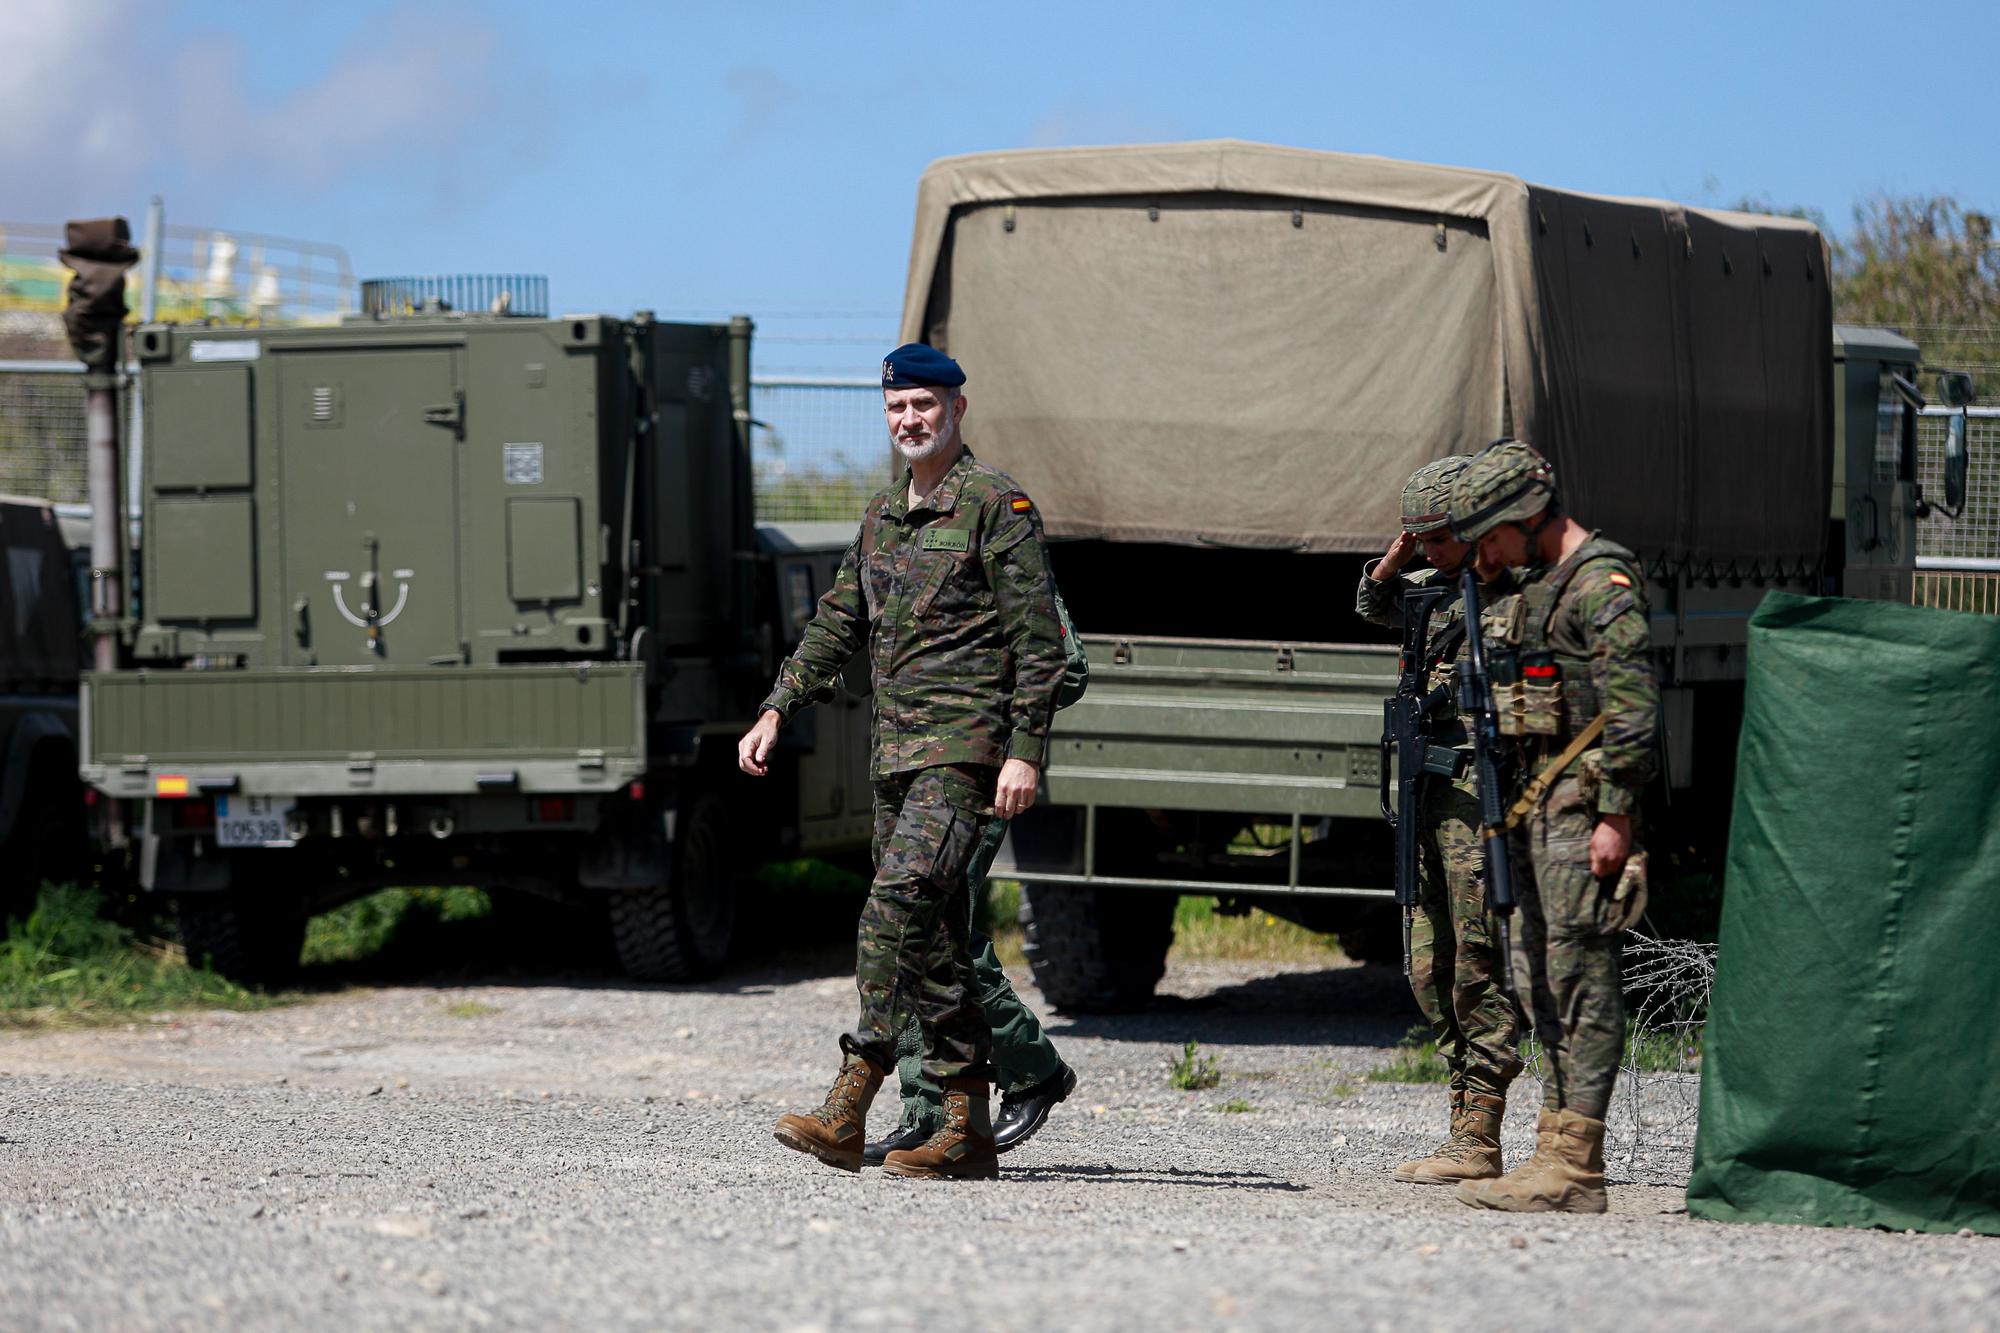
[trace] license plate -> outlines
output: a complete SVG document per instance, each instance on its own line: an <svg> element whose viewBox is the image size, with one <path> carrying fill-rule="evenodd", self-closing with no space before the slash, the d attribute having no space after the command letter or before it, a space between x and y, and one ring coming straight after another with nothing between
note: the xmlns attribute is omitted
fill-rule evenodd
<svg viewBox="0 0 2000 1333"><path fill-rule="evenodd" d="M291 798L257 796L247 797L220 796L216 800L216 842L219 847L290 847L295 842L287 833L287 819L296 804Z"/></svg>

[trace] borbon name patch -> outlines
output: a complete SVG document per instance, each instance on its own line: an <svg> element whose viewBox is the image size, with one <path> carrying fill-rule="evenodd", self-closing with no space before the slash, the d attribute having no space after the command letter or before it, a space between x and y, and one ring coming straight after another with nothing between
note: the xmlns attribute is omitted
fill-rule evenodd
<svg viewBox="0 0 2000 1333"><path fill-rule="evenodd" d="M969 550L970 530L961 528L931 528L925 530L921 544L922 549L964 552Z"/></svg>

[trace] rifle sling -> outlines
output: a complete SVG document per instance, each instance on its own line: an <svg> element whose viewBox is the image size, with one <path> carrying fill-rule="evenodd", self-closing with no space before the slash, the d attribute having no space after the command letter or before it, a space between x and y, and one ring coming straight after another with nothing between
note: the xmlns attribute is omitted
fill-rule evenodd
<svg viewBox="0 0 2000 1333"><path fill-rule="evenodd" d="M1502 836L1519 826L1546 794L1548 790L1570 765L1601 735L1608 721L1608 712L1601 712L1552 760L1527 785L1508 811L1504 821L1498 827L1487 830L1487 836Z"/></svg>

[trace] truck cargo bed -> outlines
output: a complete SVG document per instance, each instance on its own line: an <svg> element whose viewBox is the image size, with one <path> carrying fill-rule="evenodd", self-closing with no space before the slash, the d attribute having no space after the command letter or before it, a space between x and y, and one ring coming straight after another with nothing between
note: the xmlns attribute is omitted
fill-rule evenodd
<svg viewBox="0 0 2000 1333"><path fill-rule="evenodd" d="M1386 646L1084 635L1092 677L1086 697L1056 717L1047 766L1047 797L1052 803L1313 816L1376 817L1383 698L1394 691L1396 648Z"/></svg>
<svg viewBox="0 0 2000 1333"><path fill-rule="evenodd" d="M636 662L595 662L448 668L311 668L220 671L143 671L85 677L83 777L118 797L221 792L280 795L606 790L642 775L646 766L644 668ZM185 790L159 786L161 778L186 779Z"/></svg>

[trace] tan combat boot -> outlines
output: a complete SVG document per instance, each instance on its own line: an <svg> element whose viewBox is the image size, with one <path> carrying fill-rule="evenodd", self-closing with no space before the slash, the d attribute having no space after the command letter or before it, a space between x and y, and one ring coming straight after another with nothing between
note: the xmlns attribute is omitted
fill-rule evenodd
<svg viewBox="0 0 2000 1333"><path fill-rule="evenodd" d="M1602 1151L1605 1123L1566 1110L1543 1112L1538 1124L1538 1148L1530 1160L1498 1179L1464 1182L1458 1186L1456 1198L1473 1207L1519 1212L1566 1212L1600 1214L1606 1211Z"/></svg>
<svg viewBox="0 0 2000 1333"><path fill-rule="evenodd" d="M1451 1137L1428 1157L1397 1166L1393 1178L1406 1183L1447 1184L1498 1177L1501 1173L1500 1126L1505 1107L1504 1097L1474 1091L1456 1094Z"/></svg>
<svg viewBox="0 0 2000 1333"><path fill-rule="evenodd" d="M848 1054L822 1107L808 1114L787 1114L779 1119L774 1130L777 1141L790 1148L811 1154L821 1161L844 1170L858 1171L862 1168L867 1113L886 1073L858 1055Z"/></svg>
<svg viewBox="0 0 2000 1333"><path fill-rule="evenodd" d="M961 1078L942 1081L945 1126L918 1148L890 1152L882 1167L887 1174L923 1178L998 1179L999 1166L989 1114L989 1084L982 1078Z"/></svg>

